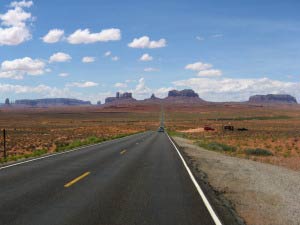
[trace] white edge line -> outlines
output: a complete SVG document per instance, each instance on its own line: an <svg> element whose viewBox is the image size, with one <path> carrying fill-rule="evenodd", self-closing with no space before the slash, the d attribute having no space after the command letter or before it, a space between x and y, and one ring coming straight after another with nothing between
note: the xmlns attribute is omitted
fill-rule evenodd
<svg viewBox="0 0 300 225"><path fill-rule="evenodd" d="M176 150L186 169L191 179L197 190L203 201L211 216L213 220L216 225L222 225L221 221L220 220L214 211L208 200L205 195L200 186L196 180L194 176L188 166L180 152L168 134L167 135L170 141Z"/></svg>
<svg viewBox="0 0 300 225"><path fill-rule="evenodd" d="M42 157L35 158L28 160L16 163L1 167L0 166L0 170L2 170L11 167L19 165L24 164L35 161L47 158L52 157L63 154L65 154L80 150L86 148L95 146L104 144L110 142L119 140L127 138L132 136L134 135L141 134L143 133L136 133L138 134L134 134L120 138L115 139L111 140L109 140L102 142L94 144L84 146L61 152L57 153L50 154L45 156L40 156Z"/></svg>

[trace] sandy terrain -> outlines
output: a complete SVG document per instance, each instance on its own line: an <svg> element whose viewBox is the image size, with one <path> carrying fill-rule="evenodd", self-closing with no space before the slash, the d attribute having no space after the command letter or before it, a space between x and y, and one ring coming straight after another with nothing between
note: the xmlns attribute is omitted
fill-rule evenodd
<svg viewBox="0 0 300 225"><path fill-rule="evenodd" d="M216 104L214 105L205 105L199 106L195 105L188 107L180 107L166 108L166 125L170 132L174 132L181 133L183 137L208 144L213 143L223 144L234 147L237 151L233 152L227 152L226 154L243 158L252 159L252 160L286 167L287 168L300 171L300 105L290 106L260 106L237 104ZM246 149L256 149L254 148L266 149L274 155L267 157L256 155L249 155L245 154ZM197 132L206 125L216 129L214 131ZM236 129L233 131L223 131L222 127L225 125L231 125ZM236 128L247 128L247 131L238 131Z"/></svg>
<svg viewBox="0 0 300 225"><path fill-rule="evenodd" d="M180 131L180 132L185 133L199 133L204 132L204 128L200 127L199 128L189 129Z"/></svg>
<svg viewBox="0 0 300 225"><path fill-rule="evenodd" d="M56 150L58 146L73 142L75 140L84 140L90 137L109 138L116 135L129 134L146 130L157 129L159 122L159 109L152 113L150 108L147 112L140 112L138 107L135 112L125 111L121 108L117 109L109 108L102 108L94 106L95 107L43 108L27 108L23 109L5 108L0 108L0 130L5 128L7 132L7 150L9 156L20 155L30 153L38 149L44 149L50 153ZM0 160L2 156L3 137L0 134Z"/></svg>
<svg viewBox="0 0 300 225"><path fill-rule="evenodd" d="M175 140L193 164L194 169L196 168L207 175L207 182L217 191L232 203L239 216L245 220L246 224L253 225L295 225L300 224L300 218L299 214L300 206L300 197L299 193L300 187L300 172L295 171L280 167L244 159L227 156L223 154L206 150L197 146L193 145L192 141L175 136Z"/></svg>

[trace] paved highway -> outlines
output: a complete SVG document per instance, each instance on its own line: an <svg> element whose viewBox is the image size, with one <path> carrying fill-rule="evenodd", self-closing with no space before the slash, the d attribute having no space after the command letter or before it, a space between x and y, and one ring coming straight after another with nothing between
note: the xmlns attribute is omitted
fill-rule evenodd
<svg viewBox="0 0 300 225"><path fill-rule="evenodd" d="M189 225L200 224L205 225L216 224L212 215L189 174L180 156L169 139L166 133L148 132L111 141L74 151L8 167L0 168L0 225L7 225Z"/></svg>

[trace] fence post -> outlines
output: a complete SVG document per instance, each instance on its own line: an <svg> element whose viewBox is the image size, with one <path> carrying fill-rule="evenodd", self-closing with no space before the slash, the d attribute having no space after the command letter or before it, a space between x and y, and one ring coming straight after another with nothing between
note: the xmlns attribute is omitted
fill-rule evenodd
<svg viewBox="0 0 300 225"><path fill-rule="evenodd" d="M7 130L3 129L3 145L4 155L4 159L8 158L7 157L6 148L6 131Z"/></svg>

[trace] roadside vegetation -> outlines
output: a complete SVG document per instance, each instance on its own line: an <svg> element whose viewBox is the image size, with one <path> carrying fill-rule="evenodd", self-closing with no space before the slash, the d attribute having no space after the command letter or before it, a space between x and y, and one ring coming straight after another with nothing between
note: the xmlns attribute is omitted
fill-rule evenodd
<svg viewBox="0 0 300 225"><path fill-rule="evenodd" d="M69 143L61 142L57 142L55 151L58 152L65 151L80 147L88 145L100 143L105 141L112 140L128 136L128 135L132 135L133 133L131 134L122 134L116 135L109 137L97 137L93 136L83 140L75 140Z"/></svg>
<svg viewBox="0 0 300 225"><path fill-rule="evenodd" d="M41 156L47 153L49 151L46 149L36 149L38 150L34 150L33 152L20 155L11 155L6 158L7 159L2 158L0 159L0 163L3 163L13 161L18 161L18 160L30 158L37 157Z"/></svg>
<svg viewBox="0 0 300 225"><path fill-rule="evenodd" d="M69 142L71 143L63 142L59 142L55 143L56 147L55 152L59 152L71 150L79 147L86 146L99 143L106 141L112 140L124 137L137 133L139 132L134 132L136 133L120 134L109 137L100 137L92 136L82 140L76 140ZM14 161L37 157L50 153L48 149L38 149L29 153L23 154L13 155L9 155L6 159L2 158L0 158L0 164L3 163Z"/></svg>
<svg viewBox="0 0 300 225"><path fill-rule="evenodd" d="M274 154L270 151L265 149L257 148L255 149L246 149L245 152L247 155L264 156L271 156Z"/></svg>
<svg viewBox="0 0 300 225"><path fill-rule="evenodd" d="M226 105L209 105L194 109L190 106L189 110L172 112L172 111L167 112L166 125L170 130L169 134L189 139L197 145L210 150L219 152L233 156L282 166L295 170L300 170L300 106L290 107L253 106L228 104ZM235 130L223 130L223 126L233 126ZM210 127L215 130L205 130L205 126Z"/></svg>
<svg viewBox="0 0 300 225"><path fill-rule="evenodd" d="M222 143L214 142L208 142L208 143L204 141L198 141L195 143L199 146L209 150L217 151L234 152L237 150L236 147L227 145Z"/></svg>

